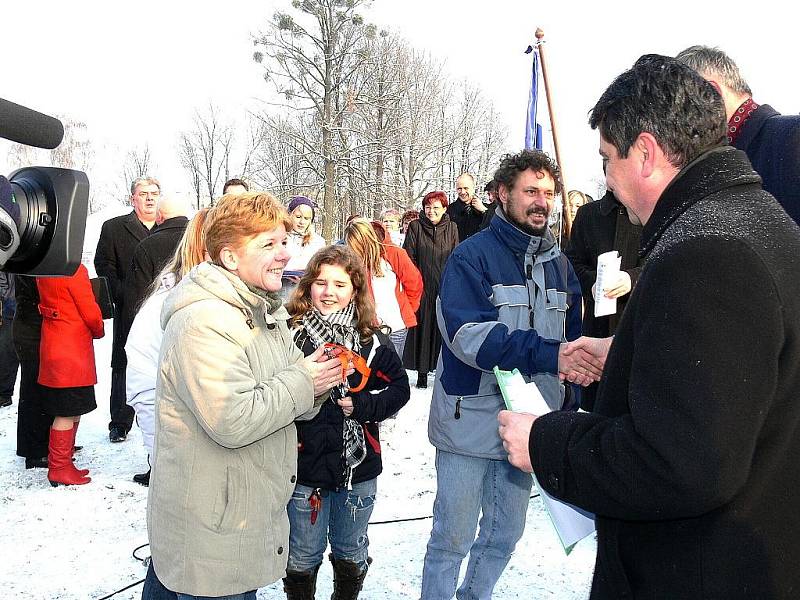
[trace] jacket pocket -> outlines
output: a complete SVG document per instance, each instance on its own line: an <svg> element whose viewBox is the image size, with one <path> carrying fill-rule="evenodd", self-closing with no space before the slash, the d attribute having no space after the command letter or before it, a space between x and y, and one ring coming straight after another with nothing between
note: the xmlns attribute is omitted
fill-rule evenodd
<svg viewBox="0 0 800 600"><path fill-rule="evenodd" d="M546 289L546 297L545 308L549 311L553 311L548 319L548 328L553 327L550 331L538 333L544 335L553 339L566 340L566 332L565 327L566 315L569 307L567 293L554 289Z"/></svg>
<svg viewBox="0 0 800 600"><path fill-rule="evenodd" d="M531 303L527 287L524 285L495 285L492 289L492 295L491 300L498 311L498 321L507 325L513 330L518 329L526 330L530 328L530 323Z"/></svg>
<svg viewBox="0 0 800 600"><path fill-rule="evenodd" d="M43 318L51 319L55 320L60 318L60 314L58 309L41 304L38 304L38 310Z"/></svg>
<svg viewBox="0 0 800 600"><path fill-rule="evenodd" d="M434 445L447 450L464 452L475 456L504 458L506 454L503 450L498 431L497 414L504 407L502 398L496 394L456 396L444 395L440 398L434 398L429 425L429 434Z"/></svg>
<svg viewBox="0 0 800 600"><path fill-rule="evenodd" d="M239 497L244 495L244 482L239 469L231 467L226 467L226 484L224 489L220 491L215 502L215 507L214 514L220 516L216 525L216 529L221 532L230 531L234 528L238 520L242 521L244 516Z"/></svg>

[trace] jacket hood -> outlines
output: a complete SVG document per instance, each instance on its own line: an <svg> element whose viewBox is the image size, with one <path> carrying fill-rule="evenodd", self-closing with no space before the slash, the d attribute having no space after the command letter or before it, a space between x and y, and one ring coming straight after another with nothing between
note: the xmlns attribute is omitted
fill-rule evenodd
<svg viewBox="0 0 800 600"><path fill-rule="evenodd" d="M203 262L193 268L170 292L164 302L160 318L162 329L165 329L169 320L174 313L197 302L212 299L218 299L233 306L241 311L245 319L257 318L268 323L280 320L288 320L289 315L281 303L277 293L264 292L264 296L253 291L236 275L213 263Z"/></svg>

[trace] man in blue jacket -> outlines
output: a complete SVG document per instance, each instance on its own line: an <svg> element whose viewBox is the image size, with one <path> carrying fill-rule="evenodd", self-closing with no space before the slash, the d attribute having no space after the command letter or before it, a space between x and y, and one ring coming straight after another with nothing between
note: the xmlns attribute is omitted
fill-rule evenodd
<svg viewBox="0 0 800 600"><path fill-rule="evenodd" d="M722 98L728 123L727 136L729 144L745 152L754 168L763 180L763 189L773 195L793 220L800 225L800 115L782 115L769 105L754 103L751 90L735 63L729 56L719 49L698 45L687 48L677 55L676 59L694 69L718 91Z"/></svg>
<svg viewBox="0 0 800 600"><path fill-rule="evenodd" d="M443 337L429 419L429 439L436 448L437 489L432 530L425 557L422 586L422 600L446 600L454 596L462 560L470 553L466 575L456 595L460 599L488 599L523 532L532 481L530 476L509 464L497 430L496 417L505 406L492 370L495 365L505 370L519 369L528 381L534 381L552 409L576 409L575 399L565 398L565 388L559 374L583 385L600 376L600 365L585 352L566 353L567 343L580 335L581 289L573 269L556 244L547 224L555 196L560 189L558 167L547 155L539 151L527 150L504 158L494 177L499 185L500 204L488 228L463 241L453 252L444 269L437 307L438 324ZM480 530L476 540L475 533L480 514Z"/></svg>

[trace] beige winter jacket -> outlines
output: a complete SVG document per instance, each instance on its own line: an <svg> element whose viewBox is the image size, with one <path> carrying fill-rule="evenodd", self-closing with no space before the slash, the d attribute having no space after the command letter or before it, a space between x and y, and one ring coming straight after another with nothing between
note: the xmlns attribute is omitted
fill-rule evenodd
<svg viewBox="0 0 800 600"><path fill-rule="evenodd" d="M248 289L238 277L208 262L198 266L168 294L160 317L164 330L156 395L156 436L147 511L147 523L154 569L160 581L171 591L202 596L232 595L265 586L284 576L288 551L288 522L286 507L296 483L297 438L293 421L313 409L313 382L307 370L297 364L303 354L292 344L287 327L288 314L274 295L268 301ZM278 307L268 313L268 303Z"/></svg>

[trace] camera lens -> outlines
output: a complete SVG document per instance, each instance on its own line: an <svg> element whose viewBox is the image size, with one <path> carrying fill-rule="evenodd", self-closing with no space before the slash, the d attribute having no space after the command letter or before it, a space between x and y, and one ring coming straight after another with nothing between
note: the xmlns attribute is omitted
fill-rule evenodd
<svg viewBox="0 0 800 600"><path fill-rule="evenodd" d="M0 249L6 250L10 247L13 240L13 235L9 228L4 224L0 224Z"/></svg>

